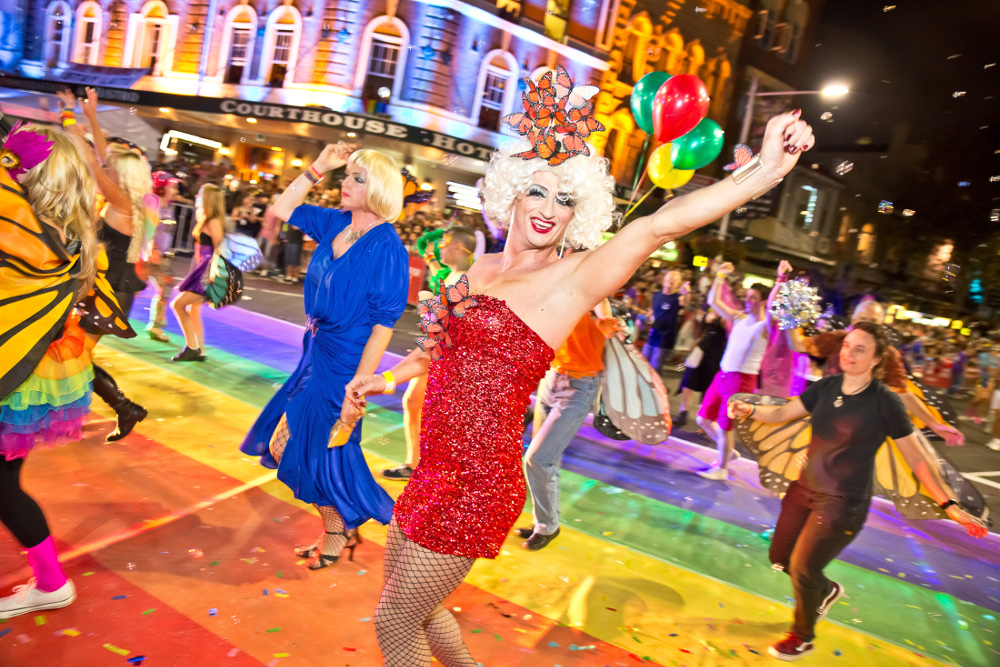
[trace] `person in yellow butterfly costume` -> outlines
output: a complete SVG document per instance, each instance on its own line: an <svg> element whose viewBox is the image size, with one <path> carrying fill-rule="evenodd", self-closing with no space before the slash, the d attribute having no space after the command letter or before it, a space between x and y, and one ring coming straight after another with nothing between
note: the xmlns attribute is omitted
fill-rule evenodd
<svg viewBox="0 0 1000 667"><path fill-rule="evenodd" d="M915 488L904 497L890 492L903 514L917 518L938 518L945 515L960 524L974 537L986 536L987 508L978 508L979 517L965 510L956 498L973 499L954 478L955 472L941 463L914 427L899 396L880 380L890 350L887 336L882 326L861 320L845 338L838 357L843 374L830 375L812 385L801 395L779 405L764 405L774 399L741 394L729 404L730 415L741 419L740 435L758 457L763 485L776 490L785 488L781 509L772 539L769 557L775 569L789 573L796 597L794 623L786 638L770 647L769 654L783 660L795 660L812 652L816 626L844 593L844 586L825 577L824 570L855 538L866 522L873 489L883 490L889 477ZM877 467L896 466L888 477ZM790 437L780 431L787 427L794 432ZM913 471L904 475L904 464ZM878 461L887 455L891 461Z"/></svg>
<svg viewBox="0 0 1000 667"><path fill-rule="evenodd" d="M75 139L53 128L30 125L12 129L0 151L0 378L0 519L25 549L35 577L26 585L15 587L15 594L0 600L0 619L71 604L77 593L60 566L47 521L38 504L20 486L20 473L26 457L33 449L80 440L83 420L88 411L95 373L80 320L82 316L108 333L134 337L108 283L98 272L101 260L94 230L94 182Z"/></svg>

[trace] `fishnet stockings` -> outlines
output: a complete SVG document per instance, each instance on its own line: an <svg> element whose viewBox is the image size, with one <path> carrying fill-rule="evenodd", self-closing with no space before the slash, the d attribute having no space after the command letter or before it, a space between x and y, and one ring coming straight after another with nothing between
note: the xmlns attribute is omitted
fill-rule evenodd
<svg viewBox="0 0 1000 667"><path fill-rule="evenodd" d="M375 630L386 667L425 667L430 665L432 655L446 667L476 667L476 663L463 642L460 629L452 614L440 604L463 581L476 559L436 553L406 539L394 518L390 524L385 551L385 584L375 613Z"/></svg>
<svg viewBox="0 0 1000 667"><path fill-rule="evenodd" d="M282 414L279 422L272 434L269 445L270 452L275 461L280 463L281 458L290 437L286 415Z"/></svg>
<svg viewBox="0 0 1000 667"><path fill-rule="evenodd" d="M318 511L324 523L324 533L316 541L311 548L315 549L322 544L321 553L330 556L334 556L339 554L349 540L343 536L344 526L341 516L333 507L314 505ZM271 437L269 448L273 458L280 464L281 459L290 437L286 415L283 414ZM325 533L338 533L333 535Z"/></svg>

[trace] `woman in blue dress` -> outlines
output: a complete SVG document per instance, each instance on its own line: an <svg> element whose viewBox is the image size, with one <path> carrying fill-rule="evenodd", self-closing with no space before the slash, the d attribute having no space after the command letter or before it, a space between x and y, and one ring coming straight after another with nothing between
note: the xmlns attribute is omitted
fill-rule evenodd
<svg viewBox="0 0 1000 667"><path fill-rule="evenodd" d="M354 547L361 541L357 528L371 518L388 525L394 502L373 478L360 449L361 428L354 428L343 446L331 446L332 431L341 415L346 384L355 377L373 374L407 302L409 265L407 253L392 224L402 210L403 188L399 169L388 156L371 149L356 150L354 145L328 145L305 173L294 180L273 205L272 212L318 242L307 269L304 290L307 329L303 341L303 355L293 374L266 406L240 448L244 453L260 456L262 465L278 469L278 479L290 486L298 499L315 505L323 520L324 532L314 545L295 550L300 557L311 558L310 569L320 569L336 563L345 547L353 558ZM329 171L345 165L347 174L342 186L342 210L301 205L310 189ZM357 425L363 414L349 406L343 418L347 428Z"/></svg>

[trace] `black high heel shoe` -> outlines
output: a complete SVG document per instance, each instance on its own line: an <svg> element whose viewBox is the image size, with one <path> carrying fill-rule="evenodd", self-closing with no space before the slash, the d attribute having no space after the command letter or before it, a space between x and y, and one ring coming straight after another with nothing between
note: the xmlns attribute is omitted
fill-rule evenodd
<svg viewBox="0 0 1000 667"><path fill-rule="evenodd" d="M326 535L343 535L347 540L347 542L338 555L327 555L320 552L314 552L316 559L306 566L311 570L319 570L336 564L340 559L344 551L349 551L348 561L353 561L355 549L363 540L357 528L352 531L336 531L334 532L326 531Z"/></svg>

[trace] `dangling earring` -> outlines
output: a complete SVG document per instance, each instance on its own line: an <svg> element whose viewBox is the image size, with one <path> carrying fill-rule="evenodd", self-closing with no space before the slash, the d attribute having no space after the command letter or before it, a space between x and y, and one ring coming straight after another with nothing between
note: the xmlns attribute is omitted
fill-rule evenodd
<svg viewBox="0 0 1000 667"><path fill-rule="evenodd" d="M564 232L564 234L562 238L561 245L560 249L558 253L558 257L561 259L565 250L566 232L568 229Z"/></svg>

